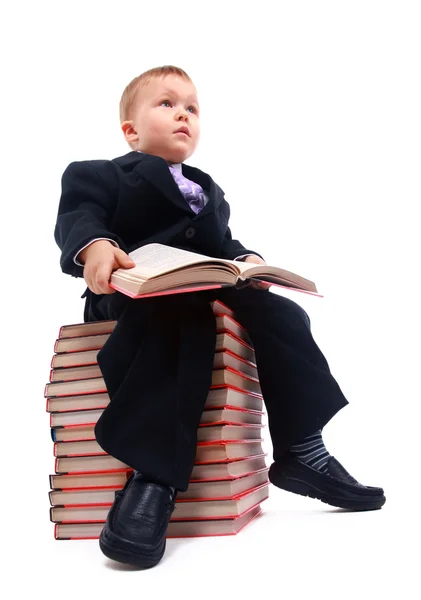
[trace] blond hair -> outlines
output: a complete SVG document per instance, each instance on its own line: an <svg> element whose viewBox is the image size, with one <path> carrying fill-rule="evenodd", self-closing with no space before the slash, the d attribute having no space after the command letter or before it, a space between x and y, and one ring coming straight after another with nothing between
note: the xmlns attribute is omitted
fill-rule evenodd
<svg viewBox="0 0 421 600"><path fill-rule="evenodd" d="M164 65L164 66L152 68L136 77L127 85L123 92L120 102L119 110L120 116L120 123L134 118L135 105L140 91L153 77L163 77L167 75L176 75L184 79L193 83L191 79L185 71L178 67L170 65Z"/></svg>

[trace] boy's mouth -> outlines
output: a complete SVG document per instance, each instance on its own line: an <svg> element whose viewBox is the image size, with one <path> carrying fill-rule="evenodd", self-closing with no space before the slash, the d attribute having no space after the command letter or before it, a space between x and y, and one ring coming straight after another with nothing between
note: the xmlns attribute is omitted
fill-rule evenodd
<svg viewBox="0 0 421 600"><path fill-rule="evenodd" d="M183 126L184 127L179 128L175 133L181 133L189 137L190 137L189 131L188 128Z"/></svg>

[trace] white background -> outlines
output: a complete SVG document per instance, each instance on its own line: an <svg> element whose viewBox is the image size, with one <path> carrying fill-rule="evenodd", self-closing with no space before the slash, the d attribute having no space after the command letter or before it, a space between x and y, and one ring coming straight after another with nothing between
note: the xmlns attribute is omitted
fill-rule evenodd
<svg viewBox="0 0 421 600"><path fill-rule="evenodd" d="M2 92L1 96L2 296L2 422L1 426L3 566L11 576L8 598L31 592L83 598L164 597L267 596L289 598L371 598L386 594L417 597L416 561L419 533L419 366L420 238L419 229L421 121L420 58L420 5L410 1L182 2L87 2L15 2L1 14ZM256 249L271 264L285 267L315 281L324 299L293 293L311 316L313 334L350 404L327 425L324 436L327 447L361 483L384 486L388 502L381 511L361 514L341 513L316 501L288 494L271 486L263 516L237 537L169 541L164 559L155 569L142 573L110 565L94 542L55 542L48 512L48 476L54 464L43 390L48 378L53 346L60 325L83 321L83 282L62 274L53 234L64 168L74 160L111 159L131 151L119 129L118 106L124 87L142 71L169 63L184 68L197 86L202 114L202 136L198 150L187 162L208 172L225 192L232 209L231 228L244 245ZM267 433L268 465L271 448Z"/></svg>

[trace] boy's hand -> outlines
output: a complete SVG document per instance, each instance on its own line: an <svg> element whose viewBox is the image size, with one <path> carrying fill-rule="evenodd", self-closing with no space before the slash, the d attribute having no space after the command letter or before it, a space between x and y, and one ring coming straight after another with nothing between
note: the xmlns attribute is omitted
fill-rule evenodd
<svg viewBox="0 0 421 600"><path fill-rule="evenodd" d="M90 245L80 253L80 262L84 263L84 268L83 275L89 289L96 294L111 294L116 291L109 286L109 282L112 272L119 268L131 268L136 265L129 256L122 250L112 245L109 241L103 240L98 240Z"/></svg>
<svg viewBox="0 0 421 600"><path fill-rule="evenodd" d="M265 265L266 263L263 259L256 255L250 255L250 256L245 257L244 262L251 263L253 263ZM270 288L270 284L263 282L252 281L251 283L251 287L253 287L257 289L264 289L266 290Z"/></svg>

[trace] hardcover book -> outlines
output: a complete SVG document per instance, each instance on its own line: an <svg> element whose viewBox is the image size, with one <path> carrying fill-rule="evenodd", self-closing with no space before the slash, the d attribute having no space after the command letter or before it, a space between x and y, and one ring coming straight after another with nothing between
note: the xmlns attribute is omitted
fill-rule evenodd
<svg viewBox="0 0 421 600"><path fill-rule="evenodd" d="M253 280L263 281L274 284L317 294L317 288L313 282L290 271L277 267L249 263L211 257L160 244L148 244L137 249L129 254L137 266L127 269L118 269L111 275L110 286L115 289L133 298L146 297L156 295L170 294L209 289L227 286L243 287Z"/></svg>
<svg viewBox="0 0 421 600"><path fill-rule="evenodd" d="M167 531L167 538L198 537L214 536L235 535L262 513L260 505L256 505L239 516L222 520L216 520L174 521L169 523ZM103 523L79 523L77 524L55 524L54 536L56 540L98 539L103 527Z"/></svg>

